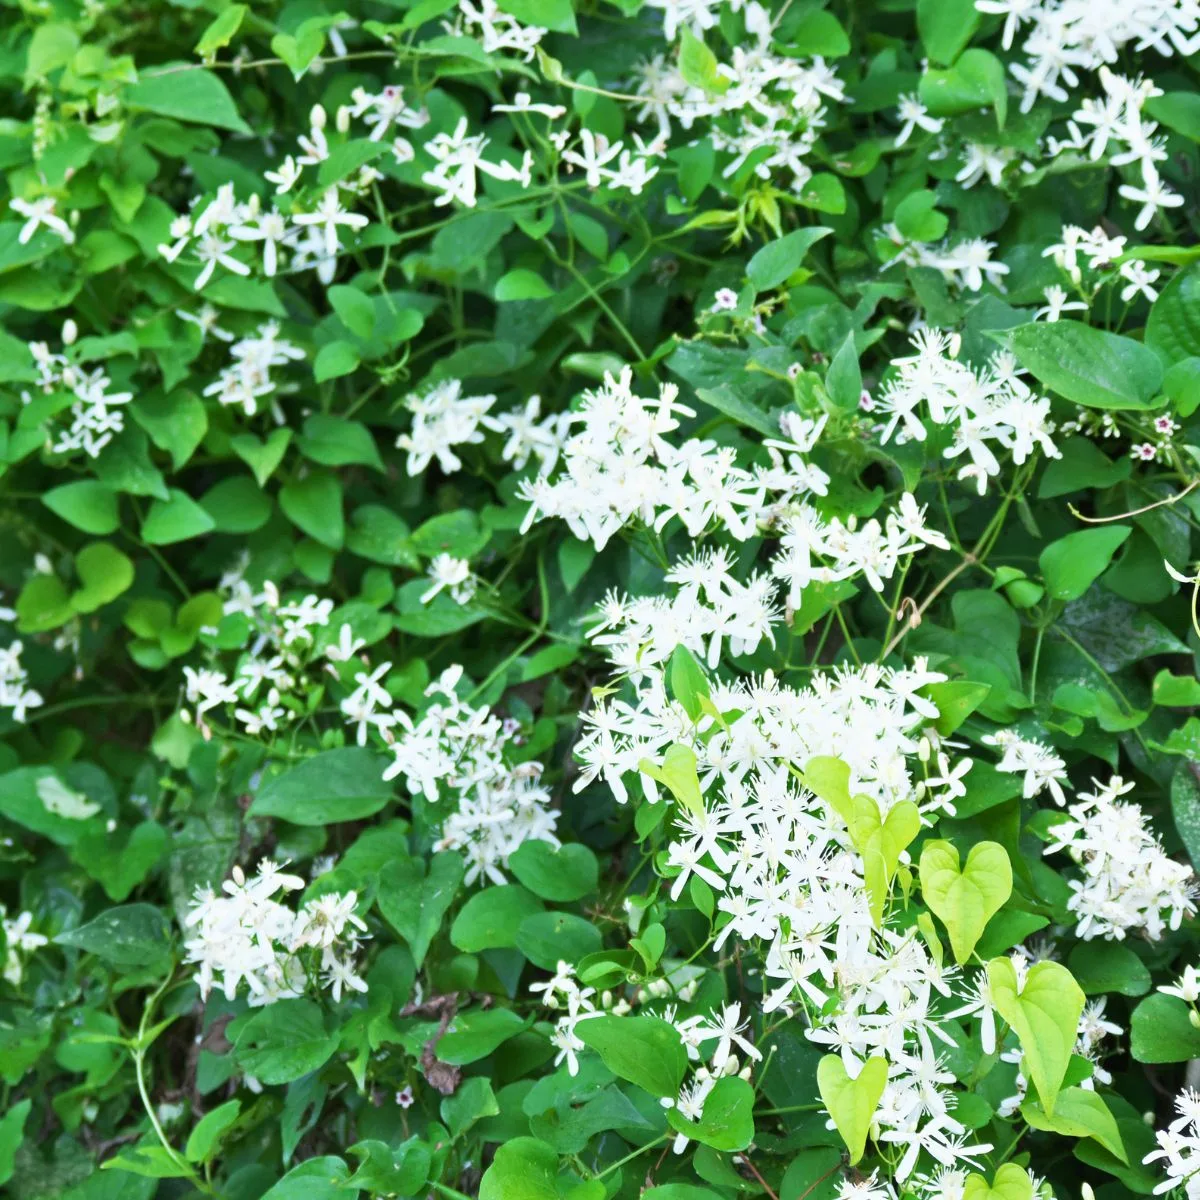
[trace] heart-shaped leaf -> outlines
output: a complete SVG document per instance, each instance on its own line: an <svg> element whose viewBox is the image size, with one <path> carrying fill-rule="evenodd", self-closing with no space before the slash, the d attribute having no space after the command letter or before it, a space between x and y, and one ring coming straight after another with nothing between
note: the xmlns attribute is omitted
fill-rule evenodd
<svg viewBox="0 0 1200 1200"><path fill-rule="evenodd" d="M888 1067L884 1057L872 1057L868 1059L855 1079L851 1079L840 1056L832 1054L823 1057L818 1064L817 1079L820 1096L849 1152L851 1164L857 1163L863 1155L870 1124L887 1083Z"/></svg>
<svg viewBox="0 0 1200 1200"><path fill-rule="evenodd" d="M962 1194L963 1200L1033 1200L1033 1186L1031 1178L1023 1168L1013 1163L1007 1163L1000 1166L996 1171L993 1183L989 1186L984 1176L974 1173L968 1176Z"/></svg>
<svg viewBox="0 0 1200 1200"><path fill-rule="evenodd" d="M951 842L938 840L927 843L922 850L919 867L922 893L928 907L946 926L956 961L961 964L968 960L989 921L1009 898L1012 890L1012 872L1007 853L999 843L984 841L972 847L961 870L959 851Z"/></svg>
<svg viewBox="0 0 1200 1200"><path fill-rule="evenodd" d="M988 984L994 1008L1017 1034L1024 1054L1025 1064L1046 1113L1053 1116L1055 1103L1069 1064L1076 1038L1078 1022L1085 1003L1085 996L1068 969L1052 961L1038 962L1028 970L1023 986L1019 986L1016 972L1009 958L995 958L987 966Z"/></svg>
<svg viewBox="0 0 1200 1200"><path fill-rule="evenodd" d="M871 914L876 926L880 925L889 887L899 863L900 855L920 831L920 812L912 801L901 801L891 807L886 818L882 818L877 801L866 795L851 796L849 792L849 766L837 758L819 756L810 759L801 778L804 784L833 808L846 823L852 844L862 858Z"/></svg>

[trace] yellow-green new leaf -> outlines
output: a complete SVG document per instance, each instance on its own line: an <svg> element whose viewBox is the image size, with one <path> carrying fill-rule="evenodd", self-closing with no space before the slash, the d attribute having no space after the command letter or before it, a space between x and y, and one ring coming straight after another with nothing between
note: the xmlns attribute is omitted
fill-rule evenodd
<svg viewBox="0 0 1200 1200"><path fill-rule="evenodd" d="M698 817L703 815L704 809L697 771L695 754L689 747L675 742L666 750L661 766L649 759L641 759L638 765L641 772L667 788L677 800Z"/></svg>
<svg viewBox="0 0 1200 1200"><path fill-rule="evenodd" d="M840 1055L831 1054L823 1057L818 1064L817 1079L820 1096L848 1150L851 1164L857 1163L862 1157L872 1119L887 1083L888 1067L884 1057L870 1057L854 1080L850 1079Z"/></svg>
<svg viewBox="0 0 1200 1200"><path fill-rule="evenodd" d="M1070 1060L1085 996L1068 969L1055 962L1041 961L1030 968L1021 988L1012 962L1006 958L995 958L987 966L988 985L995 1009L1017 1034L1024 1054L1025 1065L1046 1113L1052 1115Z"/></svg>
<svg viewBox="0 0 1200 1200"><path fill-rule="evenodd" d="M956 961L961 964L969 959L987 924L1009 898L1012 890L1012 871L1007 852L1000 844L989 841L981 842L972 847L961 870L959 850L949 841L938 840L927 843L922 850L919 866L922 894L928 907L946 926Z"/></svg>
<svg viewBox="0 0 1200 1200"><path fill-rule="evenodd" d="M1025 1169L1013 1163L1006 1163L998 1168L991 1186L983 1175L973 1173L967 1177L962 1194L963 1200L1033 1200L1033 1186L1031 1178Z"/></svg>
<svg viewBox="0 0 1200 1200"><path fill-rule="evenodd" d="M1032 1128L1079 1138L1089 1137L1098 1142L1125 1164L1129 1162L1116 1120L1102 1098L1096 1093L1080 1087L1069 1087L1059 1094L1053 1115L1047 1114L1035 1100L1029 1099L1021 1108L1021 1115Z"/></svg>

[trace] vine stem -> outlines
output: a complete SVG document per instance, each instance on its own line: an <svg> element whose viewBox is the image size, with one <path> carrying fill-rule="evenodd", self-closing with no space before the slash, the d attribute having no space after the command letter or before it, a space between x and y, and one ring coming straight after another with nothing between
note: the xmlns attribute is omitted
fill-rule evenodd
<svg viewBox="0 0 1200 1200"><path fill-rule="evenodd" d="M145 1069L145 1057L150 1044L145 1040L150 1021L158 1001L171 983L173 973L169 973L146 1001L139 1024L136 1042L131 1048L138 1091L145 1111L153 1129L167 1156L186 1176L194 1188L208 1195L214 1196L218 1194L209 1183L198 1175L191 1163L173 1147L166 1135L156 1113L148 1091Z"/></svg>
<svg viewBox="0 0 1200 1200"><path fill-rule="evenodd" d="M966 553L959 564L949 572L931 591L920 604L907 618L885 647L881 656L881 661L886 660L908 633L919 626L924 614L935 600L956 577L978 561L974 553Z"/></svg>

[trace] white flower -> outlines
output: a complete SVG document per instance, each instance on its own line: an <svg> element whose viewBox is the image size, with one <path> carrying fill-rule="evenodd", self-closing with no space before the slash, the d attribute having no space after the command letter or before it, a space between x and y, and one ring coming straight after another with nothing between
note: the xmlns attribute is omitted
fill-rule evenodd
<svg viewBox="0 0 1200 1200"><path fill-rule="evenodd" d="M44 226L56 234L67 244L73 243L75 239L74 233L69 226L55 211L57 202L54 197L47 196L31 201L27 201L20 198L13 198L9 203L10 208L26 219L18 236L18 242L23 245L29 242L38 228Z"/></svg>
<svg viewBox="0 0 1200 1200"><path fill-rule="evenodd" d="M330 187L324 193L316 209L312 212L295 214L292 219L295 224L316 226L322 231L325 251L331 257L336 255L340 247L338 228L344 227L356 230L366 227L369 223L368 218L360 214L351 213L343 208L337 187Z"/></svg>

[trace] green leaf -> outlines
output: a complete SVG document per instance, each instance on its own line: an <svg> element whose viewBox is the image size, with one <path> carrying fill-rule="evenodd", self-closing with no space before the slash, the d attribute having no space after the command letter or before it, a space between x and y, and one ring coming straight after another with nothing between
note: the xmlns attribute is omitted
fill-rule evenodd
<svg viewBox="0 0 1200 1200"><path fill-rule="evenodd" d="M1070 953L1067 966L1087 996L1115 993L1131 997L1142 996L1151 989L1151 974L1147 967L1132 949L1122 943L1098 940L1079 943Z"/></svg>
<svg viewBox="0 0 1200 1200"><path fill-rule="evenodd" d="M498 1047L523 1030L526 1023L511 1009L496 1007L489 1009L474 1008L457 1014L447 1032L438 1040L436 1052L439 1060L452 1065L466 1065L487 1057Z"/></svg>
<svg viewBox="0 0 1200 1200"><path fill-rule="evenodd" d="M181 490L171 487L168 500L154 500L143 522L141 533L143 540L152 545L168 545L207 534L215 528L214 520L200 505Z"/></svg>
<svg viewBox="0 0 1200 1200"><path fill-rule="evenodd" d="M171 928L161 910L149 904L133 904L109 909L79 928L61 933L54 939L56 944L75 948L95 955L119 969L164 967L170 963Z"/></svg>
<svg viewBox="0 0 1200 1200"><path fill-rule="evenodd" d="M1155 675L1152 686L1153 702L1157 705L1171 707L1200 707L1200 681L1194 676L1178 676L1165 669Z"/></svg>
<svg viewBox="0 0 1200 1200"><path fill-rule="evenodd" d="M1093 582L1107 569L1116 552L1129 536L1131 529L1127 526L1103 526L1071 533L1051 543L1041 551L1038 562L1049 596L1059 600L1074 600L1084 595Z"/></svg>
<svg viewBox="0 0 1200 1200"><path fill-rule="evenodd" d="M1171 366L1194 356L1200 356L1200 263L1194 263L1175 275L1162 290L1152 306L1146 324L1145 341Z"/></svg>
<svg viewBox="0 0 1200 1200"><path fill-rule="evenodd" d="M104 484L93 480L80 480L51 489L42 495L42 503L63 520L86 533L94 535L105 535L115 532L119 526L117 498L114 492Z"/></svg>
<svg viewBox="0 0 1200 1200"><path fill-rule="evenodd" d="M375 323L375 303L369 296L356 288L342 285L335 285L329 289L327 294L336 314L349 331L356 336L365 340L372 336Z"/></svg>
<svg viewBox="0 0 1200 1200"><path fill-rule="evenodd" d="M853 332L849 332L831 361L826 375L825 386L831 400L841 409L848 412L857 412L862 393L862 376Z"/></svg>
<svg viewBox="0 0 1200 1200"><path fill-rule="evenodd" d="M244 1071L268 1085L284 1084L318 1069L332 1056L338 1045L338 1034L327 1032L324 1014L318 1005L309 999L298 998L281 1000L257 1011L240 1029L235 1044L235 1058Z"/></svg>
<svg viewBox="0 0 1200 1200"><path fill-rule="evenodd" d="M534 964L547 970L553 970L559 961L575 962L601 948L602 940L599 930L583 917L563 912L545 912L531 915L523 920L517 932L516 947Z"/></svg>
<svg viewBox="0 0 1200 1200"><path fill-rule="evenodd" d="M553 290L539 274L527 268L519 268L510 271L500 278L496 284L493 298L498 302L505 302L546 299L554 295Z"/></svg>
<svg viewBox="0 0 1200 1200"><path fill-rule="evenodd" d="M81 586L70 597L71 606L76 613L90 613L104 606L128 590L134 579L134 567L132 561L108 542L91 543L78 552L75 559L75 567Z"/></svg>
<svg viewBox="0 0 1200 1200"><path fill-rule="evenodd" d="M306 1160L289 1170L285 1176L263 1193L259 1200L353 1200L355 1189L348 1187L349 1169L343 1160L334 1156L323 1156Z"/></svg>
<svg viewBox="0 0 1200 1200"><path fill-rule="evenodd" d="M36 633L58 628L76 615L65 585L54 575L36 573L27 580L17 598L15 609L17 616L17 630L22 633Z"/></svg>
<svg viewBox="0 0 1200 1200"><path fill-rule="evenodd" d="M1200 141L1200 97L1189 91L1174 91L1149 97L1144 106L1144 110L1155 120L1192 141Z"/></svg>
<svg viewBox="0 0 1200 1200"><path fill-rule="evenodd" d="M919 98L933 116L954 116L987 106L994 108L998 127L1004 129L1007 113L1007 89L1003 65L992 53L981 49L966 49L950 68L943 70L930 68L920 77Z"/></svg>
<svg viewBox="0 0 1200 1200"><path fill-rule="evenodd" d="M846 763L836 758L818 756L809 760L801 777L803 783L833 808L846 823L852 843L863 860L865 881L870 901L870 910L876 925L880 925L891 882L896 872L901 854L921 829L919 809L911 800L903 800L891 805L886 819L882 818L877 801L868 795L849 795L850 770Z"/></svg>
<svg viewBox="0 0 1200 1200"><path fill-rule="evenodd" d="M253 532L262 527L270 518L273 506L270 499L250 476L239 474L226 477L206 492L200 499L200 505L212 519L215 532L241 534Z"/></svg>
<svg viewBox="0 0 1200 1200"><path fill-rule="evenodd" d="M676 799L697 817L704 816L704 806L697 771L695 754L690 748L680 743L674 743L666 750L661 766L648 759L641 759L638 765L639 771L666 787Z"/></svg>
<svg viewBox="0 0 1200 1200"><path fill-rule="evenodd" d="M885 1058L873 1056L867 1059L856 1078L850 1079L840 1055L830 1054L822 1057L817 1067L817 1081L820 1097L849 1152L851 1166L862 1158L873 1117L887 1083L888 1067Z"/></svg>
<svg viewBox="0 0 1200 1200"><path fill-rule="evenodd" d="M1183 1062L1200 1057L1200 1031L1191 1022L1191 1008L1181 999L1156 992L1142 1000L1134 1010L1130 1023L1130 1052L1134 1060L1141 1063L1155 1064Z"/></svg>
<svg viewBox="0 0 1200 1200"><path fill-rule="evenodd" d="M543 840L531 839L524 842L509 859L509 867L520 882L533 893L543 899L558 902L569 902L577 900L595 891L598 883L599 867L596 857L587 847L577 843L554 846Z"/></svg>
<svg viewBox="0 0 1200 1200"><path fill-rule="evenodd" d="M232 97L222 80L214 73L190 64L166 64L146 74L137 82L125 88L122 99L130 109L146 111L188 122L214 126L249 135L251 131L239 115Z"/></svg>
<svg viewBox="0 0 1200 1200"><path fill-rule="evenodd" d="M13 1175L16 1152L24 1140L24 1128L32 1106L32 1100L27 1098L10 1105L8 1109L0 1118L0 1185L7 1184Z"/></svg>
<svg viewBox="0 0 1200 1200"><path fill-rule="evenodd" d="M942 65L950 65L966 47L981 23L982 15L976 8L973 0L917 0L917 29L931 60Z"/></svg>
<svg viewBox="0 0 1200 1200"><path fill-rule="evenodd" d="M829 227L811 226L793 232L767 244L756 252L747 264L747 277L758 292L767 291L780 285L798 270L809 249L818 241L833 232Z"/></svg>
<svg viewBox="0 0 1200 1200"><path fill-rule="evenodd" d="M249 815L277 817L296 825L321 827L346 821L356 821L380 811L393 797L393 786L382 778L386 762L372 751L362 747L344 747L323 751L289 769L266 780L259 786L249 810Z"/></svg>
<svg viewBox="0 0 1200 1200"><path fill-rule="evenodd" d="M687 1067L687 1054L677 1031L667 1022L655 1016L616 1016L608 1014L576 1023L576 1033L583 1042L598 1053L604 1065L618 1077L634 1084L656 1098L676 1099Z"/></svg>
<svg viewBox="0 0 1200 1200"><path fill-rule="evenodd" d="M516 885L502 885L484 889L469 898L454 920L450 932L451 943L458 949L476 954L482 950L513 947L521 924L526 917L544 911L543 902L524 887Z"/></svg>
<svg viewBox="0 0 1200 1200"><path fill-rule="evenodd" d="M360 361L358 350L351 343L341 340L336 340L323 345L313 360L314 380L319 383L349 375L359 367Z"/></svg>
<svg viewBox="0 0 1200 1200"><path fill-rule="evenodd" d="M1079 1018L1085 1003L1084 994L1066 967L1051 961L1037 962L1029 969L1023 987L1019 987L1015 970L1008 958L995 958L987 964L987 979L995 1009L1017 1034L1024 1054L1024 1061L1045 1111L1052 1115L1074 1048Z"/></svg>
<svg viewBox="0 0 1200 1200"><path fill-rule="evenodd" d="M316 471L301 479L288 484L280 490L279 501L285 515L304 533L333 550L341 549L344 541L345 530L342 500L342 485L337 476L327 471Z"/></svg>
<svg viewBox="0 0 1200 1200"><path fill-rule="evenodd" d="M667 1112L668 1121L672 1129L701 1144L723 1152L732 1152L747 1149L754 1137L753 1109L755 1101L754 1089L748 1082L736 1076L726 1076L717 1081L705 1099L700 1121L691 1121L674 1108Z"/></svg>
<svg viewBox="0 0 1200 1200"><path fill-rule="evenodd" d="M482 1176L479 1186L479 1200L560 1200L556 1183L559 1166L558 1154L543 1141L530 1137L517 1137L498 1146L491 1164Z"/></svg>
<svg viewBox="0 0 1200 1200"><path fill-rule="evenodd" d="M1010 332L1010 346L1017 359L1039 382L1070 401L1086 407L1110 410L1143 410L1151 408L1163 382L1163 368L1159 357L1148 347L1131 339L1070 320L1020 325Z"/></svg>
<svg viewBox="0 0 1200 1200"><path fill-rule="evenodd" d="M919 867L922 896L930 910L942 921L948 932L956 961L961 964L968 961L988 922L1007 901L1012 891L1012 873L1007 851L997 842L983 841L973 846L961 871L959 850L949 841L930 841L923 846Z"/></svg>
<svg viewBox="0 0 1200 1200"><path fill-rule="evenodd" d="M713 52L701 38L697 37L688 24L683 24L680 29L679 73L686 83L710 95L723 95L728 89L731 82L730 78L720 73L718 60Z"/></svg>
<svg viewBox="0 0 1200 1200"><path fill-rule="evenodd" d="M668 675L671 697L681 704L693 722L699 720L703 711L701 700L710 698L710 689L703 669L686 646L679 644L672 653L668 668Z"/></svg>
<svg viewBox="0 0 1200 1200"><path fill-rule="evenodd" d="M962 1200L1034 1200L1033 1182L1026 1170L1015 1163L1005 1163L996 1169L993 1183L989 1186L984 1176L974 1172L967 1176L962 1194Z"/></svg>
<svg viewBox="0 0 1200 1200"><path fill-rule="evenodd" d="M892 218L901 232L907 239L923 242L937 242L944 236L948 227L948 217L936 209L937 195L928 189L919 189L909 193L896 207Z"/></svg>
<svg viewBox="0 0 1200 1200"><path fill-rule="evenodd" d="M481 551L487 544L491 536L490 531L482 526L478 514L473 510L464 508L432 517L420 525L411 535L410 544L413 550L428 559L445 552L459 559L470 559Z"/></svg>
<svg viewBox="0 0 1200 1200"><path fill-rule="evenodd" d="M210 1159L216 1150L222 1138L238 1117L241 1107L240 1101L233 1099L206 1113L195 1126L189 1135L185 1149L185 1156L192 1162L204 1162Z"/></svg>
<svg viewBox="0 0 1200 1200"><path fill-rule="evenodd" d="M327 466L367 465L383 473L384 467L375 442L366 426L358 422L322 413L313 413L306 417L298 446L306 458Z"/></svg>
<svg viewBox="0 0 1200 1200"><path fill-rule="evenodd" d="M465 872L462 860L456 853L442 852L433 855L429 862L427 874L424 861L415 858L399 860L390 864L381 872L376 902L382 915L407 940L418 968L423 963L426 953L462 883Z"/></svg>
<svg viewBox="0 0 1200 1200"><path fill-rule="evenodd" d="M194 48L194 52L203 58L210 56L230 43L238 31L249 9L247 5L234 3L228 6L208 25Z"/></svg>
<svg viewBox="0 0 1200 1200"><path fill-rule="evenodd" d="M1047 1114L1035 1100L1027 1100L1021 1107L1021 1114L1029 1125L1036 1129L1074 1137L1092 1137L1128 1166L1128 1160L1116 1121L1101 1097L1094 1092L1080 1087L1069 1087L1059 1093L1053 1114Z"/></svg>
<svg viewBox="0 0 1200 1200"><path fill-rule="evenodd" d="M238 434L231 439L230 445L239 458L249 466L260 486L264 486L267 480L279 465L291 439L292 432L289 428L274 429L264 442L251 434Z"/></svg>
<svg viewBox="0 0 1200 1200"><path fill-rule="evenodd" d="M574 35L578 32L574 11L570 0L498 0L498 7L516 18L522 24L536 26L556 32Z"/></svg>
<svg viewBox="0 0 1200 1200"><path fill-rule="evenodd" d="M851 49L850 39L840 21L829 11L812 8L804 12L789 28L787 36L789 51L799 55L835 58L849 54Z"/></svg>

